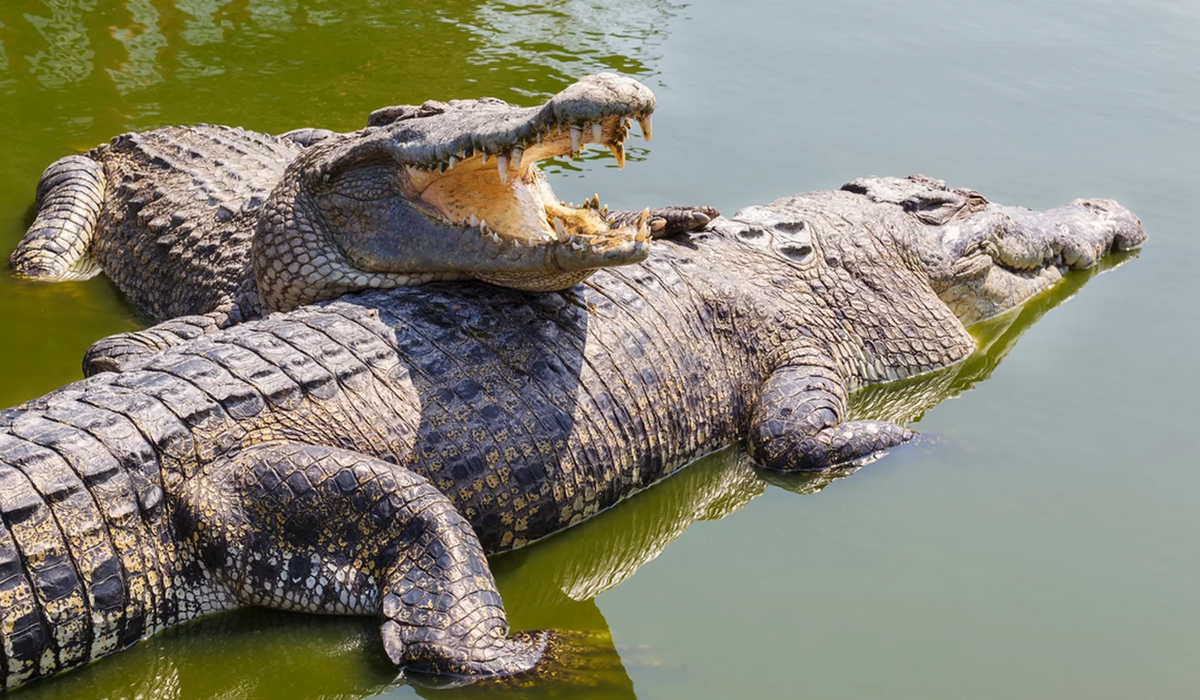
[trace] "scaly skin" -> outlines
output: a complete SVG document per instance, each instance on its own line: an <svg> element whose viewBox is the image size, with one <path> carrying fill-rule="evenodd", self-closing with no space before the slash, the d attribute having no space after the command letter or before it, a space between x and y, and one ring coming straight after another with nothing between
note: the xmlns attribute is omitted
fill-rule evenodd
<svg viewBox="0 0 1200 700"><path fill-rule="evenodd" d="M436 280L476 278L511 287L541 291L571 287L600 267L636 262L647 256L649 237L701 227L717 214L707 207L669 207L643 213L609 212L595 199L580 208L558 202L534 162L550 157L576 154L587 140L609 146L622 164L629 121L636 118L648 133L655 97L639 82L608 73L585 77L539 107L519 108L491 98L388 107L371 114L368 128L347 135L307 128L276 136L220 126L171 127L119 136L87 154L63 157L45 170L37 188L37 217L9 261L18 277L44 281L82 280L104 271L144 315L157 322L185 315L211 314L210 326L221 327L358 290L420 284Z"/></svg>
<svg viewBox="0 0 1200 700"><path fill-rule="evenodd" d="M747 435L749 456L773 471L823 469L867 459L915 435L902 425L847 417L847 394L862 385L924 373L963 360L975 346L959 318L999 307L1004 289L1016 305L1042 273L980 268L979 251L994 250L1002 263L1037 244L1052 265L1062 250L1083 251L1074 264L1143 242L1140 222L1114 203L1090 200L1042 213L1003 209L1007 227L973 225L998 213L984 200L966 209L938 182L920 179L853 182L852 191L811 193L744 210L682 240L665 240L646 263L601 271L583 288L537 296L480 285L437 285L364 294L254 321L134 358L119 372L104 372L0 414L0 563L4 568L0 625L6 687L83 663L185 619L238 605L378 616L386 652L394 662L417 672L472 677L514 674L532 667L546 646L548 632L508 636L505 615L484 555L518 547L579 522L665 477L694 458ZM868 194L895 184L914 190L898 204ZM965 302L967 289L978 289L984 307Z"/></svg>

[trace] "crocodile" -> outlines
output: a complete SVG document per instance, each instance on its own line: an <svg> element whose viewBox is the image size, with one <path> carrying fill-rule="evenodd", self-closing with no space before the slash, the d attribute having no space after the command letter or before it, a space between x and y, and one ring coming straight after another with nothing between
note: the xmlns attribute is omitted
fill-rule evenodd
<svg viewBox="0 0 1200 700"><path fill-rule="evenodd" d="M208 313L208 327L217 328L357 290L473 278L520 289L547 290L568 288L601 267L637 262L648 255L650 237L702 226L717 214L708 207L665 207L639 212L610 212L595 196L580 207L559 202L536 163L549 158L580 155L588 140L611 149L621 168L625 162L625 142L634 119L648 140L656 101L650 90L632 78L603 73L584 77L538 107L518 107L490 98L386 107L370 114L367 128L346 135L307 127L276 136L223 126L168 127L120 136L86 154L67 156L50 165L38 181L35 219L8 262L19 278L46 281L83 280L104 271L142 314L153 321Z"/></svg>
<svg viewBox="0 0 1200 700"><path fill-rule="evenodd" d="M511 632L486 557L526 545L599 513L707 453L744 438L748 456L765 469L787 473L865 463L917 435L902 424L847 415L848 394L859 387L919 375L964 361L976 346L965 325L1004 313L1058 282L1067 269L1091 267L1109 251L1137 249L1146 238L1139 219L1112 200L1087 199L1042 212L993 204L976 192L920 176L858 179L837 190L792 196L713 220L702 230L658 241L647 261L598 271L585 285L539 295L474 283L438 284L365 292L268 316L127 359L120 372L101 372L0 414L0 646L5 688L86 663L181 622L243 605L377 617L387 659L408 672L457 679L525 673L556 648L554 631Z"/></svg>

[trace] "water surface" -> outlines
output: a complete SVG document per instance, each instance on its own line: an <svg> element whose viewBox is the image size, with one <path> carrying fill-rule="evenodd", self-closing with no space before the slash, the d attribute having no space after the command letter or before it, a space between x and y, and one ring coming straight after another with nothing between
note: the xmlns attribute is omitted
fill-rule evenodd
<svg viewBox="0 0 1200 700"><path fill-rule="evenodd" d="M857 411L909 417L928 438L859 471L827 479L765 478L732 449L703 462L584 526L493 562L515 628L548 626L577 633L580 652L557 681L525 686L433 690L394 685L371 622L246 611L174 631L83 670L21 691L22 698L268 698L461 696L944 698L1195 696L1200 692L1200 471L1195 468L1200 322L1196 227L1200 158L1200 7L1184 2L838 2L462 2L251 0L21 0L0 6L0 122L7 131L0 166L0 250L10 251L28 224L37 175L54 158L96 145L123 131L199 122L234 124L275 133L305 125L350 131L381 105L486 95L532 105L586 72L611 69L643 79L659 96L654 143L630 141L631 164L620 172L606 152L550 168L559 196L577 202L597 191L614 207L697 201L727 210L872 174L924 173L979 190L998 202L1048 208L1082 196L1114 197L1141 215L1151 239L1142 253L1106 275L1078 275L1020 313L976 330L988 348L953 372L861 395ZM0 275L0 407L16 404L78 378L81 353L95 338L141 325L106 280L39 287Z"/></svg>

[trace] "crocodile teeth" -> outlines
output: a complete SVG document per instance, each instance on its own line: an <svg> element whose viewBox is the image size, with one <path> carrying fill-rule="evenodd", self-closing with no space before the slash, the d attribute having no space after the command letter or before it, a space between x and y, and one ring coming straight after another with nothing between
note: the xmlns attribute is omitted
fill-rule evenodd
<svg viewBox="0 0 1200 700"><path fill-rule="evenodd" d="M609 212L609 210L607 204L606 204L600 209L600 213L602 217L607 217Z"/></svg>
<svg viewBox="0 0 1200 700"><path fill-rule="evenodd" d="M477 227L479 223L478 217L473 213L470 215L469 222L471 227Z"/></svg>
<svg viewBox="0 0 1200 700"><path fill-rule="evenodd" d="M650 209L646 208L640 213L637 224L639 229L647 225L650 215L649 210Z"/></svg>
<svg viewBox="0 0 1200 700"><path fill-rule="evenodd" d="M599 143L602 139L602 125L599 121L592 124L592 129L593 141Z"/></svg>
<svg viewBox="0 0 1200 700"><path fill-rule="evenodd" d="M651 115L647 114L637 118L640 127L645 141L649 142L651 140L652 126Z"/></svg>
<svg viewBox="0 0 1200 700"><path fill-rule="evenodd" d="M491 233L489 237L492 243L499 245L501 241L500 237L496 233Z"/></svg>
<svg viewBox="0 0 1200 700"><path fill-rule="evenodd" d="M501 155L497 155L497 168L501 182L507 185L508 175L507 171L508 167L508 157Z"/></svg>
<svg viewBox="0 0 1200 700"><path fill-rule="evenodd" d="M570 136L572 153L577 153L580 149L580 144L582 135L580 129L572 126L570 129Z"/></svg>
<svg viewBox="0 0 1200 700"><path fill-rule="evenodd" d="M513 168L519 171L520 170L524 150L518 147L512 150L511 155L511 159L513 164Z"/></svg>
<svg viewBox="0 0 1200 700"><path fill-rule="evenodd" d="M457 165L459 158L455 155L450 155L448 162L448 167L451 168L455 167Z"/></svg>
<svg viewBox="0 0 1200 700"><path fill-rule="evenodd" d="M623 170L625 163L625 153L624 142L609 144L609 147L613 155L617 162L619 168Z"/></svg>
<svg viewBox="0 0 1200 700"><path fill-rule="evenodd" d="M486 165L486 163L488 159L488 154L486 151L482 151L481 159L482 163Z"/></svg>
<svg viewBox="0 0 1200 700"><path fill-rule="evenodd" d="M555 232L557 241L562 242L566 241L568 237L565 227L562 221L559 217L554 217L553 222Z"/></svg>

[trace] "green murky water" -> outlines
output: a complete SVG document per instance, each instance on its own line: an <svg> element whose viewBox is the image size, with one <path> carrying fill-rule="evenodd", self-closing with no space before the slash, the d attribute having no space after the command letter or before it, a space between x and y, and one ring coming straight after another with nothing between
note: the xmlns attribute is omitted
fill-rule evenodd
<svg viewBox="0 0 1200 700"><path fill-rule="evenodd" d="M556 681L529 686L432 690L393 685L371 622L255 612L228 615L167 633L120 655L20 692L24 698L247 698L524 696L657 697L1193 697L1200 692L1200 472L1196 466L1200 286L1195 282L1200 144L1200 9L1181 2L1013 2L994 7L924 0L903 3L671 2L432 3L275 0L6 0L0 8L0 249L10 250L28 224L37 174L53 159L129 130L204 121L278 132L308 124L349 131L380 105L486 94L531 104L582 74L607 68L640 77L660 96L653 146L631 141L631 165L619 173L607 153L553 171L559 196L579 202L595 190L616 207L682 201L711 203L727 211L802 190L835 187L857 175L926 172L1007 202L1047 208L1080 196L1114 197L1141 215L1152 238L1140 257L1090 281L1080 274L1021 312L977 330L988 349L955 371L862 395L858 411L913 419L929 439L831 483L763 477L732 451L714 456L584 526L493 562L514 626L574 630L578 649ZM139 325L107 281L35 287L0 274L0 406L12 405L78 378L80 353L95 338Z"/></svg>

